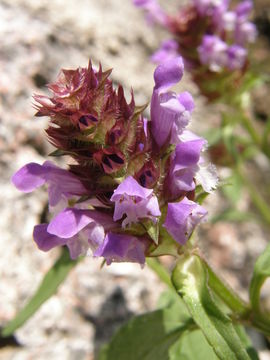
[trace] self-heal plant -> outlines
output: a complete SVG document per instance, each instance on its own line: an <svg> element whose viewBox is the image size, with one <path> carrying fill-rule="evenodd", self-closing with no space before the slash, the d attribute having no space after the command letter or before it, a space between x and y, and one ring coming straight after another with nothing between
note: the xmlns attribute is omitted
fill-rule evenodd
<svg viewBox="0 0 270 360"><path fill-rule="evenodd" d="M249 66L248 55L248 44L255 41L257 32L254 24L248 20L250 14L253 6L251 0L244 0L235 7L231 8L229 0L191 0L189 5L184 6L174 15L167 14L158 4L156 0L148 0L143 1L133 0L134 4L138 7L143 8L146 12L147 18L167 29L171 34L172 38L164 41L161 45L160 49L153 54L152 60L157 63L163 62L165 60L179 55L183 56L186 65L192 75L193 79L200 89L203 94L210 100L218 99L228 91L232 92L239 88L244 82L244 76Z"/></svg>
<svg viewBox="0 0 270 360"><path fill-rule="evenodd" d="M180 81L183 74L184 66L181 58L174 58L158 66L154 75L155 83L151 103L151 120L144 118L142 114L144 107L136 107L132 93L130 103L126 102L122 86L115 91L109 78L110 71L103 72L101 67L96 71L90 62L88 68L80 68L76 70L63 70L55 83L48 86L52 93L51 97L36 95L37 116L50 116L50 122L47 131L48 139L58 149L50 155L71 157L74 161L67 170L61 169L52 163L47 161L42 165L34 163L27 164L11 178L15 186L21 191L30 192L46 183L48 187L49 206L52 217L48 224L35 225L33 237L40 250L47 251L56 246L67 245L72 260L91 251L94 257L103 257L107 263L126 261L137 262L143 265L147 256L152 256L169 232L176 250L187 242L194 228L206 216L206 210L196 203L194 193L200 172L201 152L206 141L185 130L189 123L194 105L192 97L187 91L179 94L170 91L170 87ZM203 183L209 191L216 185L216 176L209 172L210 187Z"/></svg>
<svg viewBox="0 0 270 360"><path fill-rule="evenodd" d="M154 312L139 316L123 327L100 353L99 360L151 359L155 360L174 359L201 359L201 352L210 358L245 360L258 358L241 324L253 326L270 337L270 320L259 304L260 290L270 271L264 264L269 260L268 249L257 262L250 288L250 304L243 301L216 275L191 237L194 230L199 223L206 220L207 211L201 204L203 198L217 186L217 177L215 169L203 156L208 141L187 130L194 107L193 97L188 92L176 93L170 89L183 77L184 65L181 57L171 57L156 67L151 102L150 120L143 116L144 107L136 107L132 91L130 103L126 102L122 86L114 88L109 78L110 72L94 68L90 62L88 67L75 70L63 70L55 83L49 85L52 97L36 95L37 116L48 116L50 120L46 131L49 140L56 148L51 156L66 156L73 160L65 170L48 161L43 164L31 163L24 166L13 175L12 182L20 190L27 193L47 184L50 217L48 222L34 226L33 237L40 251L48 251L55 247L63 247L60 257L44 278L36 294L25 307L1 332L1 336L8 336L24 323L56 290L71 268L87 253L109 265L114 262L135 262L143 267L147 258L148 263L171 289L165 306ZM156 258L162 255L173 255L177 262L171 277ZM152 5L160 20L159 8Z"/></svg>

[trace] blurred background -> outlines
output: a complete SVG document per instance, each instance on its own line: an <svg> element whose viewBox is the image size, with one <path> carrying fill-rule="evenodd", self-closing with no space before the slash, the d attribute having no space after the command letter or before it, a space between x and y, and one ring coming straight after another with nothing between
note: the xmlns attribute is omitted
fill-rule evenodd
<svg viewBox="0 0 270 360"><path fill-rule="evenodd" d="M131 0L38 0L0 0L0 192L1 196L0 219L0 327L12 318L34 293L39 283L58 255L57 250L46 253L38 251L32 239L32 227L40 222L46 211L46 193L44 189L28 194L19 193L10 183L10 177L20 167L30 161L42 163L52 149L47 142L44 131L47 120L43 118L34 118L35 111L32 105L33 93L47 94L46 84L54 80L61 68L74 68L86 66L90 57L96 66L100 61L105 69L113 68L112 79L124 86L127 98L131 87L134 89L136 105L148 103L152 95L154 66L148 59L166 35L161 30L147 27L142 13L132 6ZM70 274L55 296L45 303L32 319L16 332L16 338L0 341L0 359L16 360L45 359L92 360L102 344L107 341L118 327L133 315L154 309L164 286L147 266L143 269L133 264L116 264L100 269L101 262L88 256ZM242 221L227 221L223 220L201 226L198 235L200 241L210 262L235 290L245 298L254 260L262 252L269 240L269 227L253 219ZM252 54L254 62L266 73L270 74L269 58L270 50L270 0L255 0L254 18L260 31L259 39ZM196 109L193 118L192 129L201 135L212 127L219 126L219 106L208 106L186 73L177 90L189 90L195 98ZM254 91L251 112L256 118L256 126L263 128L264 122L270 114L270 91L266 85ZM258 156L247 166L258 187L263 184L270 187L269 179L270 169L267 160L262 156ZM213 193L204 204L212 218L226 209L232 195L227 191ZM252 210L249 195L243 190L237 201L237 210L245 212ZM265 339L253 334L261 359L270 359ZM159 1L167 11L176 11L182 0ZM221 180L230 175L231 168L221 165L218 169ZM265 304L270 308L270 284L266 284L263 291ZM171 259L164 258L164 265L171 267Z"/></svg>

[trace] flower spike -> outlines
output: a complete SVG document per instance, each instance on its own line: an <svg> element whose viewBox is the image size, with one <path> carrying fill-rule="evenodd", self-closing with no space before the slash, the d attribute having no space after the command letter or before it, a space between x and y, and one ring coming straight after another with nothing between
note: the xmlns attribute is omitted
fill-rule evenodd
<svg viewBox="0 0 270 360"><path fill-rule="evenodd" d="M12 182L20 190L27 193L45 185L48 187L49 209L52 214L51 220L47 223L36 225L33 232L34 240L40 250L47 251L58 246L67 246L72 260L91 251L94 257L103 257L108 265L114 262L136 262L143 266L146 256L151 256L161 241L161 233L167 232L171 237L176 249L186 243L196 225L205 218L206 211L194 201L194 194L197 182L201 182L202 186L209 191L215 187L216 182L213 169L203 160L201 153L206 144L205 140L186 130L195 104L192 97L187 91L177 94L169 89L182 79L184 68L182 57L168 59L156 68L154 75L155 84L151 102L151 119L145 118L142 113L145 107L136 107L133 92L129 103L125 100L124 91L121 85L115 91L109 78L111 70L103 71L101 65L97 71L90 61L88 67L74 70L62 70L56 82L49 85L52 97L36 95L37 116L49 116L50 120L47 132L49 140L57 149L50 155L59 156L70 156L73 160L68 169L62 169L47 160L43 165L33 163L27 164L13 175Z"/></svg>

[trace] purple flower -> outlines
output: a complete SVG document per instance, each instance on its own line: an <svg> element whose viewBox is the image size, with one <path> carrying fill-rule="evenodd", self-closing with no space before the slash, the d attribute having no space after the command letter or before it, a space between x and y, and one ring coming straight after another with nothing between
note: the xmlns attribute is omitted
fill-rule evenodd
<svg viewBox="0 0 270 360"><path fill-rule="evenodd" d="M213 35L204 35L202 42L198 49L200 59L201 63L209 66L210 70L217 72L221 71L225 67L227 66L228 58L227 52L228 48L228 45L218 37Z"/></svg>
<svg viewBox="0 0 270 360"><path fill-rule="evenodd" d="M257 36L257 31L256 27L253 23L246 21L242 21L244 22L237 22L235 30L235 39L236 43L240 45L244 45L247 43L251 43L255 41Z"/></svg>
<svg viewBox="0 0 270 360"><path fill-rule="evenodd" d="M199 169L198 163L200 159L200 154L203 147L206 143L204 139L197 137L197 138L184 142L177 144L174 154L172 156L171 168L169 176L169 184L170 192L173 198L178 198L184 192L191 191L195 189L195 185L194 178L196 173Z"/></svg>
<svg viewBox="0 0 270 360"><path fill-rule="evenodd" d="M243 68L244 65L247 57L247 50L242 47L238 45L233 45L229 47L227 51L228 55L228 68L231 70L239 69Z"/></svg>
<svg viewBox="0 0 270 360"><path fill-rule="evenodd" d="M12 180L17 189L26 193L31 192L37 188L47 183L48 187L49 203L51 207L55 207L59 203L67 203L67 199L72 197L85 195L87 192L85 188L75 175L68 171L59 168L51 162L47 161L42 165L35 163L30 163L24 166L13 175Z"/></svg>
<svg viewBox="0 0 270 360"><path fill-rule="evenodd" d="M228 6L229 1L227 0L193 0L194 4L196 7L201 16L211 16L216 9L220 7L224 8L224 11Z"/></svg>
<svg viewBox="0 0 270 360"><path fill-rule="evenodd" d="M145 10L147 12L146 19L149 25L153 25L151 24L156 23L163 25L166 25L167 21L167 16L165 12L162 9L156 0L133 0L134 5Z"/></svg>
<svg viewBox="0 0 270 360"><path fill-rule="evenodd" d="M44 251L48 251L56 246L67 245L69 249L71 258L74 259L81 255L85 255L89 249L96 250L102 243L105 237L105 231L115 227L115 225L109 216L94 210L84 210L73 208L67 208L54 217L49 224L42 224L35 226L33 234L34 239L40 249Z"/></svg>
<svg viewBox="0 0 270 360"><path fill-rule="evenodd" d="M236 7L236 17L237 15L235 30L234 34L236 43L239 45L244 45L247 43L251 43L255 41L257 34L256 26L252 23L247 20L252 10L253 6L253 5L252 1L246 0L242 2Z"/></svg>
<svg viewBox="0 0 270 360"><path fill-rule="evenodd" d="M237 19L236 13L233 11L225 11L222 7L218 7L215 11L213 15L213 24L214 22L216 28L219 33L223 33L225 31L231 32L235 30L236 23Z"/></svg>
<svg viewBox="0 0 270 360"><path fill-rule="evenodd" d="M243 19L247 19L249 16L253 8L253 2L249 0L245 0L238 4L235 10L237 17Z"/></svg>
<svg viewBox="0 0 270 360"><path fill-rule="evenodd" d="M171 59L179 56L178 51L178 45L176 41L172 39L167 40L163 41L159 49L152 55L151 59L154 63L159 64Z"/></svg>
<svg viewBox="0 0 270 360"><path fill-rule="evenodd" d="M167 90L182 79L184 67L182 59L179 57L168 60L157 67L154 74L155 86L153 92L151 103L151 130L154 138L159 147L161 147L166 143L178 143L180 135L189 122L194 105L192 97L187 91L177 95L176 93Z"/></svg>
<svg viewBox="0 0 270 360"><path fill-rule="evenodd" d="M113 233L109 232L106 236L104 241L98 248L93 255L98 257L101 256L105 258L108 265L114 262L133 262L140 263L142 266L145 262L145 251L148 245L145 239L125 234L121 234Z"/></svg>
<svg viewBox="0 0 270 360"><path fill-rule="evenodd" d="M178 203L169 203L167 213L166 219L163 226L167 229L168 233L180 244L184 245L190 236L194 229L196 225L204 219L207 215L207 211L201 206L192 201L188 200L186 197Z"/></svg>
<svg viewBox="0 0 270 360"><path fill-rule="evenodd" d="M114 221L120 220L125 213L126 217L122 223L122 226L125 227L130 224L139 222L142 218L149 218L155 222L157 217L161 215L160 211L157 197L153 194L153 190L142 187L133 177L129 176L118 186L111 197L111 201L115 202L114 217L113 216Z"/></svg>
<svg viewBox="0 0 270 360"><path fill-rule="evenodd" d="M200 154L199 160L194 168L196 183L200 184L204 190L204 191L209 193L217 187L218 181L217 171L214 165L210 163L206 162L202 154ZM195 144L200 147L201 144L201 152L205 150L207 146L207 141L204 139L198 136L191 131L185 130L180 137L181 141L185 143L189 142Z"/></svg>

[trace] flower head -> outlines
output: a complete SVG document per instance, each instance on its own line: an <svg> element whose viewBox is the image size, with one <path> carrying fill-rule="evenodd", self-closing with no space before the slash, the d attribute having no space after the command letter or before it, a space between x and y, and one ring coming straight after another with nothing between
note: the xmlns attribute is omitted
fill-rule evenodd
<svg viewBox="0 0 270 360"><path fill-rule="evenodd" d="M190 0L190 4L182 7L176 14L168 15L165 23L159 22L164 27L171 33L172 37L162 43L159 49L152 56L152 61L156 63L161 63L167 60L182 56L185 64L191 73L193 80L197 84L201 91L210 101L216 99L224 93L236 91L245 82L245 73L249 64L247 60L248 56L247 48L248 44L255 41L257 33L255 25L251 22L248 19L253 7L252 1L248 0L243 0L234 8L230 5L230 0ZM155 13L150 7L139 5L151 14ZM237 81L232 82L232 75ZM208 82L211 82L208 87Z"/></svg>
<svg viewBox="0 0 270 360"><path fill-rule="evenodd" d="M208 65L211 70L219 72L223 68L227 65L228 58L227 57L227 52L228 48L227 44L218 37L210 35L207 35L203 37L202 43L198 49L200 59L203 64Z"/></svg>
<svg viewBox="0 0 270 360"><path fill-rule="evenodd" d="M46 251L58 246L67 246L72 260L91 251L94 257L103 257L108 265L113 262L136 262L143 265L146 259L159 245L161 228L165 227L175 242L175 248L185 243L196 225L204 218L205 210L190 199L199 180L208 192L216 185L214 176L208 178L208 166L202 158L201 152L206 142L186 129L194 107L193 97L187 92L176 94L169 89L183 77L183 61L180 57L167 59L163 64L158 66L154 74L155 85L151 103L151 121L141 115L145 107L136 107L133 96L129 104L125 101L123 89L120 85L117 91L113 90L112 83L108 78L110 71L95 70L89 62L89 67L62 71L57 81L49 86L54 95L50 98L36 96L39 117L45 115L50 116L50 124L47 132L50 141L57 149L52 155L70 155L74 160L66 171L47 161L42 165L31 163L24 166L12 177L13 184L21 191L30 192L43 185L47 185L49 199L50 221L34 226L33 237L39 249Z"/></svg>

